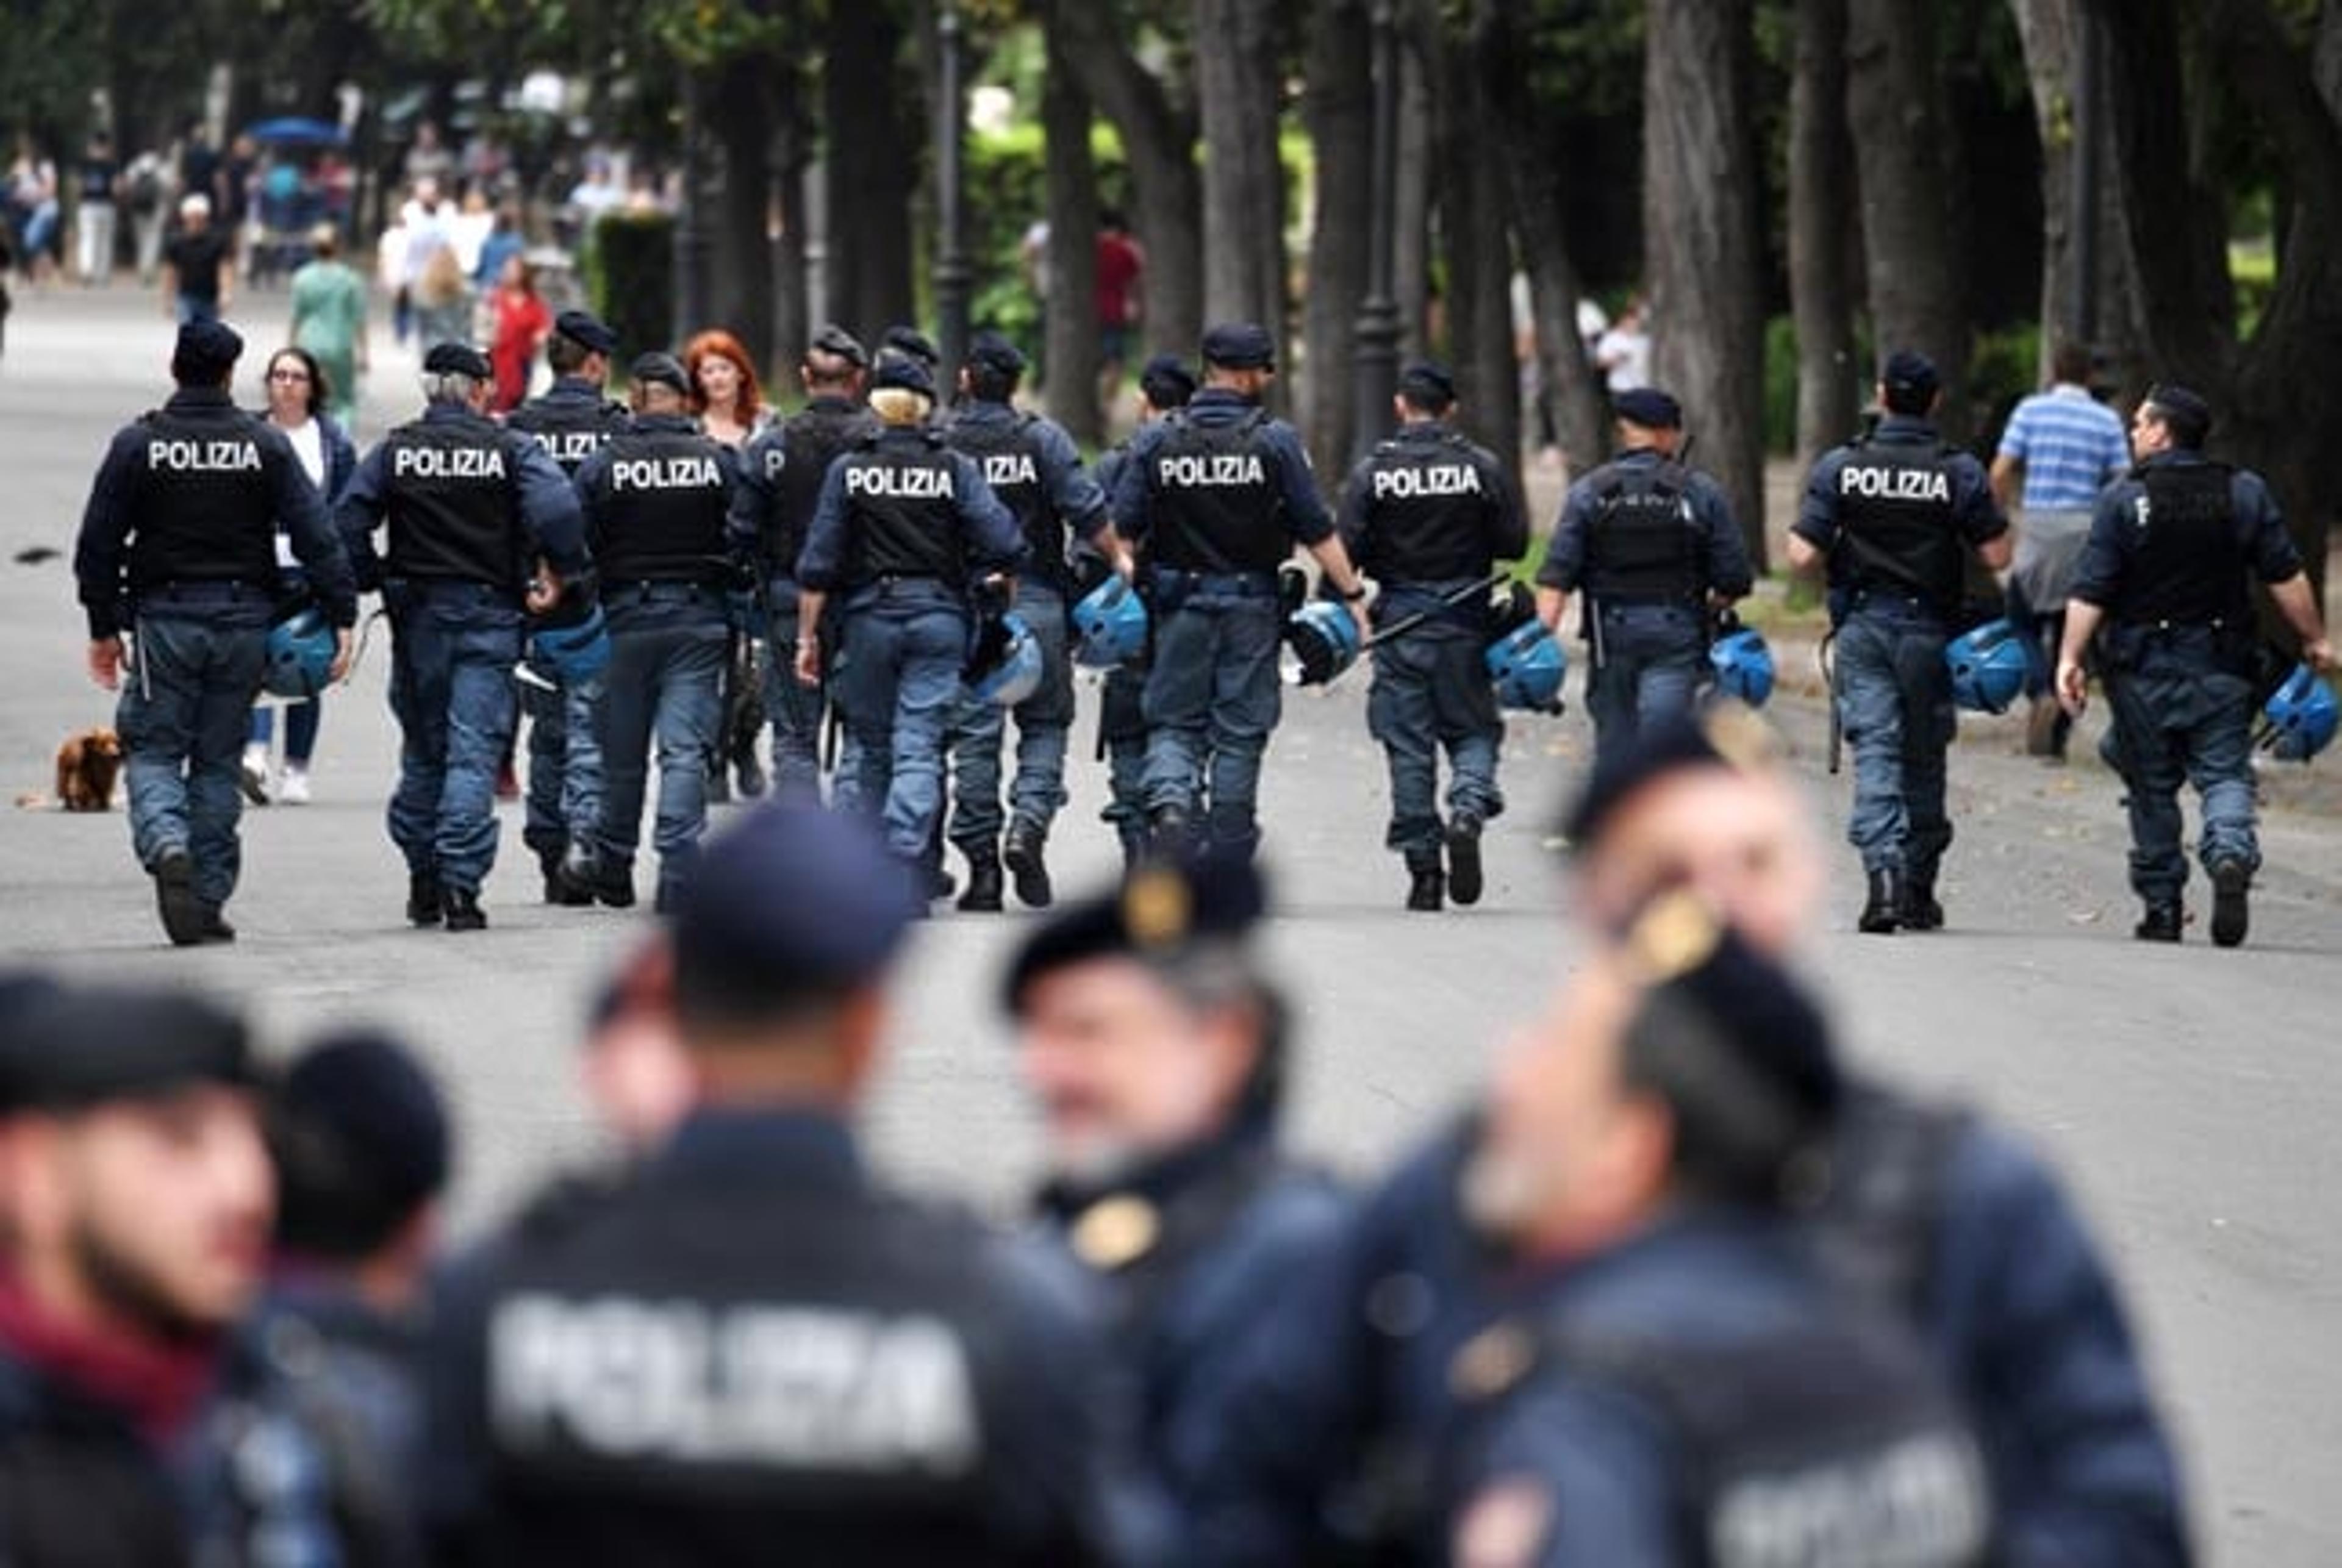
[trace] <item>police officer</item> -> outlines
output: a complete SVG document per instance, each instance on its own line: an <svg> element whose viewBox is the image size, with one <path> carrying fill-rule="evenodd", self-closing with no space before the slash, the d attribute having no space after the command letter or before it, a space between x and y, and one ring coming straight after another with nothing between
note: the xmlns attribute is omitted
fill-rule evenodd
<svg viewBox="0 0 2342 1568"><path fill-rule="evenodd" d="M884 428L831 464L796 570L800 594L796 674L807 685L818 682L824 670L823 611L834 594L844 604L837 700L854 739L859 776L849 801L859 810L883 814L889 844L906 861L926 865L934 831L941 818L943 749L972 642L966 596L978 577L1005 577L1020 568L1026 551L1014 517L991 491L976 462L948 449L926 424L936 394L932 375L917 358L894 354L879 361L870 403Z"/></svg>
<svg viewBox="0 0 2342 1568"><path fill-rule="evenodd" d="M1485 662L1486 594L1477 589L1499 559L1517 558L1526 546L1526 524L1516 485L1491 453L1466 440L1446 424L1456 400L1453 375L1442 365L1422 361L1405 368L1394 401L1400 429L1356 465L1345 490L1339 532L1354 563L1381 586L1371 616L1381 626L1419 613L1432 617L1415 629L1376 644L1368 704L1369 728L1385 750L1391 779L1392 812L1386 846L1402 854L1411 880L1406 908L1436 912L1446 894L1465 905L1477 903L1484 884L1479 846L1482 826L1504 810L1496 774L1504 729ZM1443 829L1437 802L1437 761L1444 747L1449 761L1448 819Z"/></svg>
<svg viewBox="0 0 2342 1568"><path fill-rule="evenodd" d="M592 904L590 854L603 799L604 768L597 734L603 689L598 678L560 688L550 669L532 664L535 680L523 682L522 706L530 721L528 782L523 841L537 854L544 874L545 903L570 905ZM583 463L627 424L629 410L605 394L619 339L612 329L588 312L573 309L559 313L545 345L546 361L555 379L548 390L506 414L506 426L533 435L565 474L574 478Z"/></svg>
<svg viewBox="0 0 2342 1568"><path fill-rule="evenodd" d="M1099 1349L1076 1279L1036 1249L1011 1244L962 1213L887 1192L864 1163L851 1125L871 1086L890 1016L885 978L922 903L905 866L862 821L797 802L761 805L712 844L685 885L671 924L672 969L663 1001L695 1064L696 1104L676 1132L630 1175L496 1239L436 1303L430 1367L434 1432L425 1503L440 1561L532 1564L687 1561L714 1565L773 1562L1086 1565L1104 1556L1093 1475L1100 1453Z"/></svg>
<svg viewBox="0 0 2342 1568"><path fill-rule="evenodd" d="M74 565L89 632L88 671L105 690L123 689L115 724L125 753L133 848L155 882L162 924L175 945L235 940L222 912L239 879L240 739L261 682L277 582L276 534L285 533L338 641L330 678L344 674L356 611L351 568L317 493L280 431L235 407L229 390L243 340L227 325L208 321L180 328L170 367L176 389L165 404L117 432L94 482L78 540ZM124 633L135 635L135 654L125 654Z"/></svg>
<svg viewBox="0 0 2342 1568"><path fill-rule="evenodd" d="M1542 1032L1501 1067L1485 1132L1466 1178L1466 1203L1476 1224L1542 1277L1501 1321L1466 1346L1453 1366L1466 1422L1446 1445L1452 1560L1476 1565L1843 1561L1957 1566L1985 1561L1990 1507L1975 1443L1942 1376L1907 1326L1828 1273L1802 1243L1793 1205L1829 1136L1841 1087L1826 1025L1811 1001L1691 894L1676 891L1644 911L1625 942L1573 976Z"/></svg>
<svg viewBox="0 0 2342 1568"><path fill-rule="evenodd" d="M1210 1543L1192 1531L1187 1483L1223 1437L1211 1420L1219 1388L1238 1373L1254 1323L1331 1236L1344 1212L1343 1199L1326 1179L1295 1166L1276 1150L1276 1127L1286 1074L1286 1009L1248 940L1266 902L1250 863L1226 855L1200 863L1139 866L1116 893L1070 907L1029 936L1009 965L1003 997L1019 1029L1019 1070L1042 1111L1050 1176L1037 1201L1045 1228L1105 1286L1116 1367L1136 1391L1136 1444L1141 1480L1127 1548L1134 1563L1217 1562Z"/></svg>
<svg viewBox="0 0 2342 1568"><path fill-rule="evenodd" d="M1076 706L1067 635L1072 580L1068 536L1098 544L1126 575L1131 563L1106 520L1105 499L1066 431L1053 421L1016 408L1013 401L1027 363L1022 352L996 333L977 334L960 374L961 402L941 428L947 445L980 464L988 485L1015 516L1029 551L1012 606L1035 634L1044 660L1040 689L1015 708L1018 739L1005 846L1003 843L1001 759L1008 710L971 694L961 704L951 746L954 804L946 831L970 867L957 906L966 912L1001 909L1004 855L1021 903L1045 908L1053 897L1044 851L1050 824L1066 801L1066 754Z"/></svg>
<svg viewBox="0 0 2342 1568"><path fill-rule="evenodd" d="M766 704L773 727L775 790L818 797L821 734L826 703L823 687L803 684L795 677L795 647L801 628L795 566L830 464L836 456L876 434L877 424L861 400L868 357L863 345L834 324L816 333L798 368L809 401L804 408L753 440L743 454L730 524L735 548L754 554L763 582L763 605L770 647L766 659Z"/></svg>
<svg viewBox="0 0 2342 1568"><path fill-rule="evenodd" d="M1257 324L1222 324L1204 335L1205 385L1186 407L1139 431L1110 501L1116 527L1144 552L1156 644L1143 711L1149 729L1146 786L1151 839L1157 853L1184 853L1196 834L1248 854L1257 846L1256 796L1262 755L1281 712L1277 654L1282 629L1277 572L1297 542L1316 556L1366 637L1365 590L1317 492L1296 432L1260 405L1275 371L1274 341Z"/></svg>
<svg viewBox="0 0 2342 1568"><path fill-rule="evenodd" d="M448 342L431 348L424 362L425 411L419 419L393 430L364 460L337 508L336 521L365 584L380 586L393 629L392 705L403 731L400 779L388 807L388 830L409 867L408 921L459 932L485 928L478 894L495 858L498 828L494 808L495 772L515 722L513 667L521 655L524 608L542 614L567 594L591 594L576 493L535 439L495 425L484 412L494 387L488 356L467 345ZM370 534L387 519L388 554L377 558Z"/></svg>
<svg viewBox="0 0 2342 1568"><path fill-rule="evenodd" d="M1645 387L1619 393L1613 401L1620 454L1571 485L1536 583L1537 614L1548 629L1556 631L1572 593L1583 593L1582 628L1592 653L1586 703L1596 725L1597 752L1616 750L1647 721L1690 707L1706 670L1711 614L1748 594L1753 582L1745 541L1718 485L1678 459L1685 444L1680 404L1664 391Z"/></svg>
<svg viewBox="0 0 2342 1568"><path fill-rule="evenodd" d="M596 898L616 908L635 903L633 873L649 756L655 743L660 778L655 841L661 860L656 906L666 908L706 828L708 771L722 713L722 684L730 640L725 595L734 574L726 528L736 481L732 455L700 431L688 411L690 376L675 356L655 352L636 358L629 372L635 412L631 424L582 465L575 477L613 644L600 734L606 784L589 875Z"/></svg>
<svg viewBox="0 0 2342 1568"><path fill-rule="evenodd" d="M1941 395L1936 365L1922 354L1899 349L1887 357L1877 391L1885 414L1870 436L1825 454L1812 470L1801 514L1787 541L1790 563L1800 573L1827 567L1835 644L1835 699L1856 758L1856 796L1847 837L1862 857L1869 891L1857 927L1867 933L1938 929L1944 921L1936 888L1940 862L1954 835L1946 811L1946 753L1957 727L1943 648L1962 613L1966 561L1970 553L1994 572L2008 565L2012 536L1976 458L1942 442L1932 417Z"/></svg>
<svg viewBox="0 0 2342 1568"><path fill-rule="evenodd" d="M2208 460L2201 451L2213 422L2209 404L2186 387L2166 385L2153 388L2134 414L2130 436L2137 468L2101 494L2070 603L2057 671L2058 695L2069 714L2079 714L2087 687L2082 662L2097 634L2126 782L2132 843L2130 882L2146 906L2135 934L2142 940L2178 943L2184 921L2180 894L2187 878L2177 792L2191 780L2201 796L2200 858L2215 890L2211 935L2219 947L2236 947L2247 935L2250 882L2259 864L2251 749L2257 634L2247 574L2266 584L2314 668L2331 669L2334 656L2304 564L2261 475Z"/></svg>

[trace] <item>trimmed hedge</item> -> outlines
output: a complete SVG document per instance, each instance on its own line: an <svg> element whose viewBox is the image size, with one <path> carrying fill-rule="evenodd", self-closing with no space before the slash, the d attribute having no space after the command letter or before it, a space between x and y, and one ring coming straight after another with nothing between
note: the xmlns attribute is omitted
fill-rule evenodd
<svg viewBox="0 0 2342 1568"><path fill-rule="evenodd" d="M586 289L596 313L616 333L621 345L614 362L622 366L638 354L670 346L676 296L675 219L666 213L613 213L605 215L593 225L583 263Z"/></svg>

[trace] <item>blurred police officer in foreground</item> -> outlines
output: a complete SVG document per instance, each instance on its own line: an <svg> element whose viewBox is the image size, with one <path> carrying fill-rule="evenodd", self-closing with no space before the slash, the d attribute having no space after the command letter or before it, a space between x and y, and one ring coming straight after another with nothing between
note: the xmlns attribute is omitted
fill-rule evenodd
<svg viewBox="0 0 2342 1568"><path fill-rule="evenodd" d="M1557 630L1572 593L1583 593L1582 628L1593 657L1586 695L1600 751L1615 750L1650 720L1689 708L1707 668L1710 614L1747 594L1753 583L1745 541L1720 488L1709 476L1683 464L1683 414L1676 398L1654 387L1617 394L1613 405L1620 454L1571 485L1537 581L1537 612L1548 629Z"/></svg>
<svg viewBox="0 0 2342 1568"><path fill-rule="evenodd" d="M597 731L603 698L600 678L564 684L546 667L535 672L556 691L524 683L522 705L530 721L528 783L524 841L540 858L546 903L577 905L594 901L586 873L601 809L605 774ZM629 409L605 394L618 342L615 331L586 311L560 312L545 345L545 358L555 378L547 391L510 413L504 423L534 437L564 473L574 478L587 458L626 425Z"/></svg>
<svg viewBox="0 0 2342 1568"><path fill-rule="evenodd" d="M1100 816L1115 827L1126 870L1144 857L1148 838L1145 774L1147 733L1143 703L1149 663L1144 658L1124 663L1106 672L1101 683L1100 742L1107 764L1110 797ZM1197 388L1194 371L1176 355L1156 354L1143 366L1136 396L1138 426L1142 427L1187 404ZM1111 498L1129 454L1126 442L1100 455L1096 474L1101 492ZM1109 569L1101 559L1091 571Z"/></svg>
<svg viewBox="0 0 2342 1568"><path fill-rule="evenodd" d="M798 368L809 401L805 407L752 440L743 454L730 524L736 550L752 551L759 568L769 646L766 661L766 706L773 726L774 789L818 798L821 732L826 705L824 688L799 682L795 675L795 654L801 626L796 566L830 464L836 456L876 434L877 423L861 400L868 357L862 345L842 328L829 325L816 335Z"/></svg>
<svg viewBox="0 0 2342 1568"><path fill-rule="evenodd" d="M243 340L226 325L206 321L180 328L172 361L173 396L116 434L94 483L77 543L74 566L89 630L88 671L105 690L123 689L115 724L124 751L129 819L135 854L155 883L162 924L175 945L235 939L221 912L239 880L240 739L263 678L267 636L277 605L276 534L284 532L338 642L330 678L344 674L356 608L351 569L319 499L282 432L235 406L229 389ZM135 639L125 656L124 633Z"/></svg>
<svg viewBox="0 0 2342 1568"><path fill-rule="evenodd" d="M1079 1310L1079 1288L1053 1261L995 1235L966 1215L886 1192L863 1164L851 1125L877 1067L889 966L922 903L906 867L860 818L780 803L756 809L696 863L673 916L670 1010L696 1071L696 1108L629 1177L500 1239L453 1282L435 1317L431 1512L440 1562L510 1563L1087 1563L1100 1560L1090 1469L1098 1462L1097 1346Z"/></svg>
<svg viewBox="0 0 2342 1568"><path fill-rule="evenodd" d="M153 1568L188 1562L187 1524L165 1462L191 1434L200 1401L216 1371L223 1331L245 1309L260 1279L275 1197L245 1030L236 1018L181 994L112 989L67 990L19 977L0 982L0 1557L11 1563Z"/></svg>
<svg viewBox="0 0 2342 1568"><path fill-rule="evenodd" d="M1971 553L1993 572L2008 565L2011 536L1977 459L1943 443L1931 416L1942 398L1936 367L1924 355L1899 349L1887 357L1877 391L1885 414L1870 436L1827 454L1816 464L1787 548L1792 567L1808 574L1827 563L1835 643L1835 699L1855 755L1856 794L1847 835L1862 857L1869 891L1857 927L1867 933L1938 929L1944 922L1937 887L1940 862L1954 835L1946 810L1946 754L1957 727L1943 645L1960 628L1967 560Z"/></svg>
<svg viewBox="0 0 2342 1568"><path fill-rule="evenodd" d="M495 425L484 414L494 375L487 355L465 344L433 346L424 360L425 413L391 433L366 456L337 508L336 519L364 586L380 586L393 629L392 705L403 731L400 781L388 806L388 827L410 870L407 919L415 924L473 932L487 924L478 897L496 849L495 774L515 722L513 669L521 655L524 610L548 611L566 591L586 594L586 555L575 492L535 440ZM387 519L388 554L377 558L369 535Z"/></svg>
<svg viewBox="0 0 2342 1568"><path fill-rule="evenodd" d="M1189 1563L1216 1561L1212 1544L1195 1533L1187 1484L1224 1437L1214 1418L1254 1324L1326 1243L1342 1215L1342 1200L1326 1180L1295 1168L1276 1147L1287 1064L1286 1010L1246 939L1263 911L1264 891L1248 861L1225 856L1137 867L1116 894L1073 906L1032 934L1008 967L1004 997L1019 1027L1019 1067L1042 1112L1051 1177L1037 1203L1047 1229L1105 1284L1116 1369L1134 1392L1139 1493L1125 1521L1134 1563Z"/></svg>
<svg viewBox="0 0 2342 1568"><path fill-rule="evenodd" d="M224 1393L206 1419L198 1483L203 1563L267 1568L288 1562L402 1566L424 1562L412 1487L423 1457L420 1308L437 1240L438 1203L451 1170L450 1127L437 1088L406 1049L384 1034L354 1031L316 1041L290 1066L272 1104L268 1136L280 1183L274 1276L256 1311L240 1326L222 1379Z"/></svg>
<svg viewBox="0 0 2342 1568"><path fill-rule="evenodd" d="M870 402L884 428L832 464L796 571L800 592L796 676L808 686L821 681L825 667L823 611L834 595L842 604L843 665L836 696L855 739L859 776L842 800L855 809L883 815L889 845L906 862L925 864L942 810L943 750L970 646L968 596L980 579L998 579L987 591L1005 593L1027 552L1013 516L993 494L976 462L948 449L926 424L936 395L932 375L920 361L891 355L879 364Z"/></svg>
<svg viewBox="0 0 2342 1568"><path fill-rule="evenodd" d="M1497 560L1517 558L1526 546L1526 525L1516 485L1491 453L1468 442L1446 424L1456 400L1453 375L1442 365L1417 362L1401 374L1394 405L1400 429L1357 464L1341 502L1340 534L1353 563L1381 587L1369 618L1379 627L1416 614L1430 614L1423 624L1375 645L1368 726L1386 752L1391 780L1392 814L1386 846L1403 854L1411 880L1407 908L1436 912L1446 895L1464 905L1477 903L1484 884L1478 843L1483 825L1504 810L1496 772L1504 730L1485 657L1488 635L1485 582ZM1448 818L1443 827L1438 810L1437 764L1443 748L1449 761Z"/></svg>
<svg viewBox="0 0 2342 1568"><path fill-rule="evenodd" d="M726 597L734 575L726 525L735 481L733 454L700 431L688 412L689 377L681 363L662 352L639 356L629 370L635 416L575 476L613 643L600 729L606 784L589 879L598 900L617 908L635 903L633 874L650 753L655 744L660 774L654 843L660 857L657 905L668 904L705 830L710 762L721 767L722 684L731 640Z"/></svg>
<svg viewBox="0 0 2342 1568"><path fill-rule="evenodd" d="M969 881L958 902L962 910L997 911L1002 907L1002 859L1016 880L1018 899L1029 907L1046 907L1053 898L1044 852L1050 824L1066 800L1064 769L1076 701L1067 641L1072 580L1068 538L1094 541L1127 574L1130 561L1106 522L1105 499L1065 429L1046 418L1016 409L1013 402L1027 362L1015 345L988 331L976 335L959 376L963 399L941 429L948 445L980 464L987 484L1016 518L1028 551L1012 606L1036 634L1044 661L1040 688L1013 709L1017 729L1016 761L1003 844L1001 757L1009 710L971 695L960 704L951 750L954 804L946 831L969 866Z"/></svg>
<svg viewBox="0 0 2342 1568"><path fill-rule="evenodd" d="M1185 408L1137 432L1110 501L1115 524L1144 554L1155 644L1144 709L1149 732L1146 785L1151 835L1160 852L1183 853L1196 835L1248 854L1257 846L1256 800L1261 760L1281 710L1278 657L1283 619L1277 573L1297 542L1316 557L1366 636L1365 590L1323 504L1296 432L1260 405L1275 370L1273 339L1256 324L1223 324L1204 334L1205 385Z"/></svg>
<svg viewBox="0 0 2342 1568"><path fill-rule="evenodd" d="M2082 661L2097 636L2126 782L2132 843L2130 882L2146 906L2137 937L2176 944L2184 924L2181 894L2187 876L2177 794L2183 782L2193 782L2201 798L2200 859L2215 890L2211 936L2223 948L2241 944L2247 933L2250 881L2259 865L2251 753L2258 641L2247 576L2266 584L2314 668L2331 669L2334 657L2305 565L2261 475L2206 459L2201 449L2213 424L2209 404L2183 386L2153 388L2135 414L2130 434L2137 468L2101 494L2068 608L2057 673L2058 695L2069 714L2079 714L2087 689Z"/></svg>
<svg viewBox="0 0 2342 1568"><path fill-rule="evenodd" d="M1464 1177L1466 1213L1531 1275L1519 1301L1458 1354L1452 1375L1466 1417L1446 1456L1453 1560L1482 1568L1516 1564L1819 1562L1956 1565L1984 1562L1989 1512L1980 1462L1943 1378L1907 1326L1832 1276L1802 1241L1795 1207L1820 1179L1842 1087L1826 1026L1812 1001L1693 894L1677 890L1642 912L1617 948L1572 975L1549 1015L1499 1068L1486 1129Z"/></svg>

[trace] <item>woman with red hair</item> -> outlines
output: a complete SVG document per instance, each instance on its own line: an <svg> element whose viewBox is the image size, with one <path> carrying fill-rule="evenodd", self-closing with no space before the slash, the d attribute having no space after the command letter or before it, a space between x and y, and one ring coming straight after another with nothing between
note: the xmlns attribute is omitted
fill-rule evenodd
<svg viewBox="0 0 2342 1568"><path fill-rule="evenodd" d="M729 447L738 450L767 424L770 417L762 402L759 380L748 354L735 336L720 329L700 332L687 343L682 358L693 386L692 407L707 436Z"/></svg>

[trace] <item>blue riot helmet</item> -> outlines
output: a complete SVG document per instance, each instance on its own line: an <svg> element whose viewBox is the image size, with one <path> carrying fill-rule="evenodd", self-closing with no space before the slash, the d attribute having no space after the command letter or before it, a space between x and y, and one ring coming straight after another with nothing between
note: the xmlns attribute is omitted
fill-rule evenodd
<svg viewBox="0 0 2342 1568"><path fill-rule="evenodd" d="M964 681L976 699L1004 707L1012 707L1030 698L1040 687L1045 671L1043 653L1038 639L1022 615L1010 612L983 621L976 630L975 649L963 673Z"/></svg>
<svg viewBox="0 0 2342 1568"><path fill-rule="evenodd" d="M2307 663L2297 664L2265 704L2260 735L2261 745L2280 760L2307 762L2331 744L2342 721L2333 691Z"/></svg>
<svg viewBox="0 0 2342 1568"><path fill-rule="evenodd" d="M1306 603L1291 614L1285 625L1285 637L1298 661L1300 684L1309 685L1327 684L1354 665L1362 650L1362 641L1355 618L1344 604L1319 599Z"/></svg>
<svg viewBox="0 0 2342 1568"><path fill-rule="evenodd" d="M540 624L531 634L530 654L532 660L549 668L561 685L576 686L601 674L610 663L612 650L605 617L597 600L590 603L583 614L565 617L558 624Z"/></svg>
<svg viewBox="0 0 2342 1568"><path fill-rule="evenodd" d="M335 630L315 606L308 606L272 625L266 641L262 688L272 695L297 701L314 698L327 685L339 643Z"/></svg>
<svg viewBox="0 0 2342 1568"><path fill-rule="evenodd" d="M1560 694L1567 669L1567 657L1560 644L1542 623L1532 618L1489 644L1485 653L1485 664L1495 684L1499 705L1505 709L1557 714L1563 711Z"/></svg>
<svg viewBox="0 0 2342 1568"><path fill-rule="evenodd" d="M1148 615L1142 597L1121 577L1112 575L1076 603L1070 615L1076 637L1073 654L1075 662L1087 668L1109 669L1136 659L1144 653L1148 631Z"/></svg>
<svg viewBox="0 0 2342 1568"><path fill-rule="evenodd" d="M1981 624L1947 644L1944 655L1951 678L1955 701L1961 709L1995 714L2004 713L2023 690L2031 663L2022 630L2004 617Z"/></svg>
<svg viewBox="0 0 2342 1568"><path fill-rule="evenodd" d="M1759 632L1747 627L1735 627L1717 639L1710 648L1708 656L1719 693L1754 708L1764 706L1774 688L1776 673L1771 651Z"/></svg>

